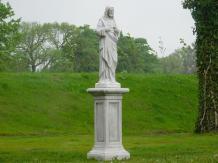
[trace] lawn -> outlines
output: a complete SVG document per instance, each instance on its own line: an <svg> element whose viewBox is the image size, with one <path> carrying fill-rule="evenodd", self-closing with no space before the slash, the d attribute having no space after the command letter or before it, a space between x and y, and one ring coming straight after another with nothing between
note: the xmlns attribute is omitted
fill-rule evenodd
<svg viewBox="0 0 218 163"><path fill-rule="evenodd" d="M161 162L165 163L173 162L171 163L179 162L183 163L187 162L188 163L193 162L200 163L198 162L207 163L214 163L218 162L218 135L204 135L182 134L171 134L167 135L131 136L125 136L123 142L126 148L131 154L131 159L127 161L121 161L120 162L135 163L146 162L150 163ZM93 144L93 137L89 135L64 135L60 136L14 136L0 137L0 162L22 162L20 163L27 162L47 162L71 162L75 163L80 162L99 162L94 160L87 160L86 157L87 152L90 150ZM112 161L115 162L119 162L119 161Z"/></svg>

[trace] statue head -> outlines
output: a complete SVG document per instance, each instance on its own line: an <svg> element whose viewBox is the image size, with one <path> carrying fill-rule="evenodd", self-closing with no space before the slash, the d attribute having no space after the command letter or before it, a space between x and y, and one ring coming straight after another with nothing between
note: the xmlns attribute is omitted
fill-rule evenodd
<svg viewBox="0 0 218 163"><path fill-rule="evenodd" d="M114 7L106 7L105 10L105 14L104 15L105 17L113 19L114 17Z"/></svg>

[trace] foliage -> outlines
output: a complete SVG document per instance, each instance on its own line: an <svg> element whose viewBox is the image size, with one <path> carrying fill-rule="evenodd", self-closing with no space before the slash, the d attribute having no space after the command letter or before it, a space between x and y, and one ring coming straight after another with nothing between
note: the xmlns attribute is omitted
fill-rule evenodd
<svg viewBox="0 0 218 163"><path fill-rule="evenodd" d="M30 71L35 72L35 71L58 72L97 72L99 67L98 58L99 53L98 49L99 39L95 31L87 25L79 27L66 23L47 23L43 24L33 23L21 23L19 32L20 30L21 39L16 49L13 53L13 57L11 61L7 62L7 66L10 71L21 72ZM145 38L134 38L129 34L125 35L121 33L118 43L118 56L119 64L118 62L117 72L144 73L193 73L194 71L190 64L194 64L193 61L194 55L192 46L187 46L182 49L177 51L168 57L158 58L155 51L150 47ZM192 59L190 63L190 58Z"/></svg>
<svg viewBox="0 0 218 163"><path fill-rule="evenodd" d="M199 116L198 120L196 124L196 132L200 133L214 131L218 131L218 71L218 13L218 5L217 0L185 0L183 4L185 9L186 8L190 9L193 17L195 21L195 25L196 27L194 32L197 34L196 48L197 52L197 67L199 82L199 91L200 89L199 96Z"/></svg>
<svg viewBox="0 0 218 163"><path fill-rule="evenodd" d="M37 71L58 72L94 72L98 71L98 58L99 53L98 49L99 39L95 31L87 25L79 27L65 23L47 23L43 24L33 23L22 23L20 27L21 40L14 54L14 61L7 67L11 67L11 71L16 71L18 72L31 70L33 72ZM122 33L118 44L119 62L117 70L119 72L147 72L145 73L159 72L158 67L159 62L157 57L144 38L134 38L129 35L125 36Z"/></svg>
<svg viewBox="0 0 218 163"><path fill-rule="evenodd" d="M51 47L50 53L53 54L53 57L47 65L44 70L49 71L74 71L74 62L77 45L76 42L77 39L79 34L79 30L76 26L68 24L69 23L60 23L62 24L56 23L50 23L48 24L49 28L49 32L48 43L50 43Z"/></svg>
<svg viewBox="0 0 218 163"><path fill-rule="evenodd" d="M98 53L98 39L96 34L94 30L90 29L91 28L87 25L84 26L79 28L80 32L80 33L76 42L77 42L77 45L75 58L74 62L75 66L75 71L78 72L89 72L98 71L98 58L99 60Z"/></svg>
<svg viewBox="0 0 218 163"><path fill-rule="evenodd" d="M176 73L181 74L179 73L186 74L192 74L196 72L196 62L195 64L196 56L195 47L193 44L192 46L184 44L184 45L182 48L178 49L176 49L173 53L166 57L160 58L161 69L163 72L164 73Z"/></svg>
<svg viewBox="0 0 218 163"><path fill-rule="evenodd" d="M7 70L7 64L11 61L11 57L13 57L11 53L13 51L19 40L18 28L19 26L20 19L14 19L14 13L9 3L5 4L4 3L0 1L0 71Z"/></svg>
<svg viewBox="0 0 218 163"><path fill-rule="evenodd" d="M129 35L125 36L121 33L121 35L118 44L119 62L117 70L119 72L143 72L148 73L157 72L155 68L155 66L158 66L158 59L154 52L148 44L146 39L142 38L134 38Z"/></svg>
<svg viewBox="0 0 218 163"><path fill-rule="evenodd" d="M35 23L23 23L21 26L20 30L22 37L21 41L17 48L17 53L19 54L23 54L23 58L27 60L27 62L30 67L32 72L34 72L36 71L38 67L44 68L45 65L50 61L52 57L49 54L50 47L47 43L48 39L48 33L49 33L47 25L42 25Z"/></svg>

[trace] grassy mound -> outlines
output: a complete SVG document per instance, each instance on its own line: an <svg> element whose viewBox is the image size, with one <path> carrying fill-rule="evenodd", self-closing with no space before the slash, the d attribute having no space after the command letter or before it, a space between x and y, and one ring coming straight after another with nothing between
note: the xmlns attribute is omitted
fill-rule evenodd
<svg viewBox="0 0 218 163"><path fill-rule="evenodd" d="M33 74L29 73L16 74L12 73L0 73L0 135L38 135L61 134L93 134L93 97L86 92L86 88L93 87L98 78L97 74L75 74L57 73L53 74L47 73L37 73ZM130 92L124 96L123 105L123 130L124 134L133 135L141 135L155 133L190 132L193 130L197 111L197 80L195 76L181 75L166 75L118 74L117 79L123 85L121 86L130 88Z"/></svg>

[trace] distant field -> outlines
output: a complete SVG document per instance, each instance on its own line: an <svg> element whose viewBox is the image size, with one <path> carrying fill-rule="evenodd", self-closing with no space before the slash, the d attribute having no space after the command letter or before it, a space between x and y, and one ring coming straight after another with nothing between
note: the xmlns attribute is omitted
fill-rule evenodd
<svg viewBox="0 0 218 163"><path fill-rule="evenodd" d="M91 74L81 73L82 74L52 73L24 73L20 74L8 73L0 73L0 163L24 163L47 163L70 162L74 163L81 162L96 162L95 160L87 161L86 156L87 152L92 148L93 142L93 97L86 92L86 88L93 87L98 78L96 73ZM153 75L131 74L118 74L117 77L122 86L130 88L130 92L124 96L123 107L123 132L124 146L131 154L131 159L125 162L139 163L144 162L155 163L159 162L173 163L205 162L218 163L218 135L213 134L209 135L196 135L192 133L197 115L198 96L197 87L197 80L195 76L189 75Z"/></svg>
<svg viewBox="0 0 218 163"><path fill-rule="evenodd" d="M34 135L67 134L93 134L93 101L92 96L87 93L86 88L93 87L97 79L97 74L66 74L62 73L58 74L42 73L24 73L20 74L8 73L0 73L0 135ZM123 129L124 135L145 135L153 133L177 133L192 132L193 130L197 112L197 80L195 76L187 75L148 75L118 74L117 79L123 85L121 86L130 88L130 92L124 96L123 107Z"/></svg>

